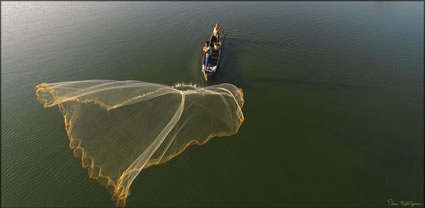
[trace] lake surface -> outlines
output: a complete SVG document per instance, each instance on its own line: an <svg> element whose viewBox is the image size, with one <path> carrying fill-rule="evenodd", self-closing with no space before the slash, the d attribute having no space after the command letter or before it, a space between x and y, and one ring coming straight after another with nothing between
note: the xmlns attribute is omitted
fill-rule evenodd
<svg viewBox="0 0 425 208"><path fill-rule="evenodd" d="M282 206L299 207L386 206L389 199L424 203L424 2L141 2L2 2L1 67L1 207L115 206L106 189L88 177L79 160L73 157L64 127L63 119L57 107L44 109L35 98L34 86L43 82L53 82L97 79L120 80L137 80L172 85L179 82L192 83L202 86L223 83L231 83L243 89L245 97L244 113L245 121L236 135L214 139L202 146L193 146L169 162L143 170L133 183L126 206ZM220 23L228 35L225 41L221 70L210 84L203 82L200 71L202 43L209 38L215 23Z"/></svg>

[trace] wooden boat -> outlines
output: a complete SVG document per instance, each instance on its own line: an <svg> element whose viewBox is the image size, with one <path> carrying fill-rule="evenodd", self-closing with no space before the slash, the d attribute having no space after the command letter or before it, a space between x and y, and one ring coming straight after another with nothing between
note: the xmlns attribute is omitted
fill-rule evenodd
<svg viewBox="0 0 425 208"><path fill-rule="evenodd" d="M206 67L205 65L206 57L205 59L205 55L203 52L202 59L202 72L204 76L205 81L211 80L217 72L219 69L220 62L220 58L222 54L223 44L223 39L220 35L219 37L219 40L221 44L219 49L217 50L214 49L214 46L212 42L213 35L211 35L209 42L210 46L212 49L212 62L209 67Z"/></svg>

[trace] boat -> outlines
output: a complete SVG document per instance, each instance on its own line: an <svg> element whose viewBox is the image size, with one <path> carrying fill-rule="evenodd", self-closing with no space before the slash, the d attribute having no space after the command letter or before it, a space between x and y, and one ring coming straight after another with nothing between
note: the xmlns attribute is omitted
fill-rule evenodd
<svg viewBox="0 0 425 208"><path fill-rule="evenodd" d="M203 52L202 59L202 71L205 81L208 81L212 79L219 69L220 65L220 59L222 54L223 46L223 39L220 35L219 38L219 40L221 44L220 48L217 50L215 50L212 44L212 40L213 36L212 34L209 41L210 47L212 47L212 62L210 66L208 67L205 66L205 60L206 62L205 55Z"/></svg>

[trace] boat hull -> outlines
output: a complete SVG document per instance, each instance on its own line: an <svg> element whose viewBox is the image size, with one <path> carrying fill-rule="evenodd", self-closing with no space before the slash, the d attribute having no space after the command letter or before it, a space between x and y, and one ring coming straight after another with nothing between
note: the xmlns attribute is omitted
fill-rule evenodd
<svg viewBox="0 0 425 208"><path fill-rule="evenodd" d="M219 49L217 50L213 49L212 55L212 64L208 67L205 66L205 54L202 55L202 59L201 64L202 62L201 69L205 81L208 81L212 79L220 68L220 62L222 54L223 46L224 46L223 42L223 38L220 37L219 40L221 43L221 45ZM213 36L211 35L209 43L212 44L212 38Z"/></svg>

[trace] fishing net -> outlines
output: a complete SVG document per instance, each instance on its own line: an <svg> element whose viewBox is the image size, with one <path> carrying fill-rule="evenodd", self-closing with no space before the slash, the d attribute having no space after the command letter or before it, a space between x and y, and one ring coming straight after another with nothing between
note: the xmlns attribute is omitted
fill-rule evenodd
<svg viewBox="0 0 425 208"><path fill-rule="evenodd" d="M179 84L171 87L166 85L135 81L90 80L53 83L43 83L36 86L36 96L44 107L58 106L64 118L65 126L69 141L69 145L76 157L80 158L84 168L88 168L89 177L94 178L110 190L117 206L124 206L129 193L130 186L142 169L168 161L181 153L192 144L202 145L213 137L232 135L236 133L244 120L243 114L241 110L244 102L242 90L230 84L221 84L202 88L192 85Z"/></svg>

